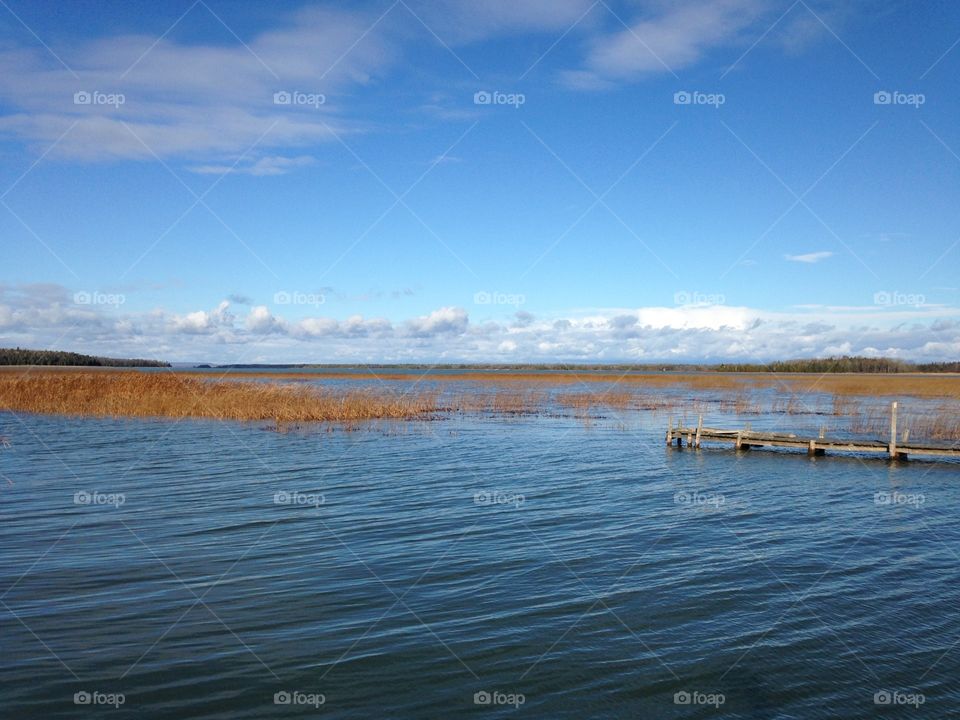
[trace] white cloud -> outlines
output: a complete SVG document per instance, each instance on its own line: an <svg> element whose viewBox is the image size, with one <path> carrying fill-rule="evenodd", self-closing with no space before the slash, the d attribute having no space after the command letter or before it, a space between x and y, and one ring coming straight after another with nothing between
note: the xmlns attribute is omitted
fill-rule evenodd
<svg viewBox="0 0 960 720"><path fill-rule="evenodd" d="M170 323L171 329L175 332L206 334L221 328L232 327L235 317L229 310L230 302L224 299L213 311L197 311L182 315L176 315L171 318Z"/></svg>
<svg viewBox="0 0 960 720"><path fill-rule="evenodd" d="M789 254L785 255L785 259L792 262L798 262L802 263L813 264L829 258L835 254L831 251L819 251L803 254L793 255Z"/></svg>
<svg viewBox="0 0 960 720"><path fill-rule="evenodd" d="M82 160L167 158L181 156L219 160L199 165L201 171L220 172L253 146L252 156L235 171L256 174L278 174L305 162L302 156L284 157L268 151L275 148L293 148L332 139L331 131L348 132L337 99L348 90L369 83L394 61L394 42L382 31L383 25L367 33L377 16L365 12L312 8L289 16L284 25L260 32L242 44L195 43L126 34L56 49L78 77L65 70L42 48L0 50L0 99L15 110L0 118L0 133L32 142L44 149L61 137L51 155ZM274 104L274 93L282 91L325 95L323 104ZM122 104L75 104L74 94L81 91L124 95ZM190 13L207 13L201 2Z"/></svg>
<svg viewBox="0 0 960 720"><path fill-rule="evenodd" d="M731 43L766 10L766 0L696 0L676 4L647 3L643 18L628 23L626 28L617 23L617 29L610 34L592 37L583 68L569 71L563 76L567 83L578 88L603 87L613 81L634 79L649 73L676 73L700 60L706 52L718 46Z"/></svg>
<svg viewBox="0 0 960 720"><path fill-rule="evenodd" d="M665 360L714 361L806 357L842 353L890 356L922 360L954 360L960 353L960 309L939 305L916 307L804 307L776 313L745 307L715 306L610 308L546 317L527 317L518 325L515 317L473 325L463 308L445 307L416 318L398 322L356 315L341 319L330 317L287 318L275 316L266 306L254 306L242 319L235 316L226 300L213 309L176 314L159 309L147 313L73 304L73 291L56 285L0 286L0 345L47 347L116 356L148 356L175 361L248 362L347 361L495 361L507 354L515 361L654 361Z"/></svg>
<svg viewBox="0 0 960 720"><path fill-rule="evenodd" d="M247 329L253 332L263 334L282 331L284 328L284 324L271 314L269 310L266 306L256 306L251 308L245 322Z"/></svg>
<svg viewBox="0 0 960 720"><path fill-rule="evenodd" d="M445 0L410 0L387 10L313 7L286 14L278 24L244 37L244 44L228 36L222 43L182 40L176 31L160 39L131 33L53 46L74 73L68 72L42 47L6 44L0 50L0 100L9 111L0 117L0 135L26 141L42 153L56 143L49 156L86 161L125 159L183 158L196 173L278 175L310 163L302 149L333 140L334 134L362 132L378 125L351 112L358 96L365 87L375 88L392 73L417 73L411 59L416 44L441 38L453 55L456 72L480 72L460 66L466 56L462 46L481 41L496 42L523 33L558 37L570 31L568 42L581 49L584 58L562 75L567 84L581 88L607 87L654 73L677 72L702 61L713 49L730 46L747 47L779 9L778 0L648 0L633 4L634 17L612 2L608 8L588 0ZM437 98L462 97L461 88L434 91L430 103L417 96L412 108L454 121L474 116L476 111ZM776 28L803 38L826 30L799 7ZM74 94L81 91L124 95L123 104L74 104ZM279 91L325 96L323 102L275 105L274 94ZM190 15L209 13L201 2L188 11ZM183 23L206 19L189 17Z"/></svg>
<svg viewBox="0 0 960 720"><path fill-rule="evenodd" d="M426 337L439 334L462 334L467 329L468 319L466 311L460 308L452 307L444 307L425 316L408 321L407 326L408 333L415 337Z"/></svg>

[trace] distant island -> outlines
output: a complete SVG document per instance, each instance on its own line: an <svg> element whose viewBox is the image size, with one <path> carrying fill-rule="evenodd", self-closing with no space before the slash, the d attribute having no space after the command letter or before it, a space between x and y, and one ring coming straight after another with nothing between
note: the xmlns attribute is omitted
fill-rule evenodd
<svg viewBox="0 0 960 720"><path fill-rule="evenodd" d="M111 358L87 355L72 352L51 350L33 350L17 348L0 348L0 365L74 366L93 367L170 367L169 363L155 360Z"/></svg>

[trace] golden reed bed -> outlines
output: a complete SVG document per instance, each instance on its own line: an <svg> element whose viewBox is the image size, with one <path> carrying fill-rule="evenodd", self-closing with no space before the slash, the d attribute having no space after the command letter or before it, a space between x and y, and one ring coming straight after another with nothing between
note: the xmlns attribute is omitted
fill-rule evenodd
<svg viewBox="0 0 960 720"><path fill-rule="evenodd" d="M224 378L208 373L205 377L173 371L143 372L127 369L39 368L0 369L0 410L74 416L205 418L248 421L267 420L279 424L305 422L335 422L349 425L364 421L381 420L432 419L440 413L459 412L479 412L503 415L533 414L542 410L548 401L545 393L526 389L480 393L442 394L436 390L412 388L406 391L379 386L355 389L336 389L289 382L259 382L247 379Z"/></svg>
<svg viewBox="0 0 960 720"><path fill-rule="evenodd" d="M0 408L26 412L87 416L152 417L188 417L239 420L273 420L278 422L317 421L348 422L377 419L403 419L429 415L439 410L436 393L421 393L407 396L366 390L333 391L310 386L257 382L207 380L168 372L141 372L65 371L44 370L40 372L0 373Z"/></svg>
<svg viewBox="0 0 960 720"><path fill-rule="evenodd" d="M787 393L797 394L814 393L870 397L897 397L906 396L960 400L960 374L860 373L817 374L813 373L634 373L579 371L574 367L568 371L543 373L525 371L487 372L459 370L428 374L414 369L406 371L358 370L349 372L286 370L277 371L221 369L205 370L165 370L163 374L184 377L209 378L237 380L264 378L275 380L312 380L341 379L383 381L471 382L490 385L542 387L576 385L591 383L614 383L620 388L683 386L693 389L742 391L746 392L756 388L778 388ZM77 373L95 374L134 373L139 371L119 368L85 368L0 366L0 379L9 374L40 373L68 374Z"/></svg>
<svg viewBox="0 0 960 720"><path fill-rule="evenodd" d="M151 371L99 368L0 367L0 410L81 416L204 418L232 420L272 421L278 424L305 422L335 422L347 425L378 419L432 419L445 412L477 412L505 416L555 412L558 405L583 418L626 410L693 414L711 411L702 399L663 394L667 386L719 392L717 411L738 416L756 415L767 411L779 414L806 414L814 410L824 415L848 419L850 428L864 432L883 431L886 409L876 398L910 396L942 399L940 406L908 419L914 433L933 438L960 439L960 375L801 375L779 376L755 374L652 374L623 376L607 373L562 374L461 372L430 375L429 381L469 382L476 385L468 391L451 386L445 392L416 385L422 375L413 373L348 374L351 380L369 379L370 388L335 389L291 380L345 379L343 373L305 372ZM773 387L779 391L770 408L762 407L752 390ZM388 387L377 380L406 380L410 384ZM824 393L826 400L814 402L809 392ZM598 388L599 381L617 385Z"/></svg>

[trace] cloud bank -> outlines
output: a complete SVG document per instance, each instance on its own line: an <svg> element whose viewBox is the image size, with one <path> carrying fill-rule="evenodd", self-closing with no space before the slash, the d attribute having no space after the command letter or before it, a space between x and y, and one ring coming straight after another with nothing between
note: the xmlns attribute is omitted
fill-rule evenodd
<svg viewBox="0 0 960 720"><path fill-rule="evenodd" d="M917 307L840 307L806 306L782 313L722 305L698 305L671 307L608 308L541 317L525 310L499 320L472 322L466 308L450 306L401 321L355 315L341 319L327 316L287 317L268 305L254 305L236 312L228 299L211 308L179 313L159 309L143 312L127 312L122 305L84 305L69 288L51 284L0 286L0 345L64 349L99 354L145 357L174 361L237 362L441 362L466 361L499 362L627 362L761 360L852 354L920 360L954 360L960 353L960 310L931 304Z"/></svg>

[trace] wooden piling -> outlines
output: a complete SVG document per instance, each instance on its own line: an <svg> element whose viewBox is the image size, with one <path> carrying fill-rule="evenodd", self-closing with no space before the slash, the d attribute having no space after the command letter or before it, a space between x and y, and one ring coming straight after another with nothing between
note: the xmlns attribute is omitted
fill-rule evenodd
<svg viewBox="0 0 960 720"><path fill-rule="evenodd" d="M701 444L701 436L703 419L703 415L701 413L698 417L698 423L696 433L695 444L695 448L699 449Z"/></svg>
<svg viewBox="0 0 960 720"><path fill-rule="evenodd" d="M891 405L890 441L888 450L890 459L895 459L897 456L897 440L896 436L897 428L897 407L898 403L895 400Z"/></svg>

